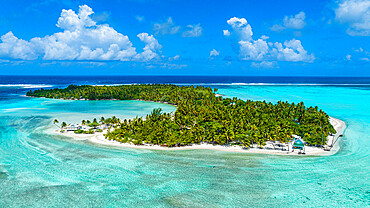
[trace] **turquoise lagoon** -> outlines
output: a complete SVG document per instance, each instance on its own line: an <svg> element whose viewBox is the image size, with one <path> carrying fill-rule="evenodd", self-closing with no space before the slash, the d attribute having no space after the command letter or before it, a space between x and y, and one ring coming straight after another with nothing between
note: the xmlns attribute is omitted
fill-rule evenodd
<svg viewBox="0 0 370 208"><path fill-rule="evenodd" d="M9 87L0 87L0 93L7 95L0 98L0 207L183 207L346 207L370 207L369 159L370 123L370 89L365 86L307 86L287 85L283 86L269 85L211 85L218 88L220 93L231 97L235 96L243 99L264 100L274 102L281 100L296 102L304 101L306 105L317 105L334 117L344 120L348 125L343 138L340 151L336 155L322 157L316 156L283 156L234 153L206 150L162 151L108 147L75 140L61 136L52 136L45 133L45 129L53 127L52 120L56 118L68 122L78 122L82 119L116 116L122 119L145 115L160 106L166 113L176 110L173 106L158 103L135 101L73 101L23 97L13 89L8 95Z"/></svg>

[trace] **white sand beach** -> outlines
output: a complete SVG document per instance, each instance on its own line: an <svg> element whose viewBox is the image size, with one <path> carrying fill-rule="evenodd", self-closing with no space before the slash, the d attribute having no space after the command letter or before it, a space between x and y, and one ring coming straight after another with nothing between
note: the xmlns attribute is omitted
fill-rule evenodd
<svg viewBox="0 0 370 208"><path fill-rule="evenodd" d="M148 149L151 150L163 150L167 151L186 150L203 149L223 151L232 152L244 153L263 154L286 155L301 155L303 154L298 154L299 150L294 150L292 153L292 148L289 143L289 152L286 146L284 151L280 149L273 149L272 145L267 145L262 149L258 148L254 148L244 149L239 146L227 146L207 144L206 143L200 144L194 144L190 146L176 147L172 147L170 148L157 145L135 145L127 143L123 143L106 139L104 135L107 131L106 129L102 132L93 134L76 134L72 131L61 133L60 134L60 130L54 127L47 130L47 133L56 135L60 135L69 137L76 140L86 140L94 144L126 148ZM338 136L342 135L346 127L345 122L336 118L330 117L330 122L336 130L338 132L333 136L328 136L327 140L327 144L330 146L334 143L329 152L320 147L315 147L305 146L305 152L307 156L312 155L320 156L331 155L335 154L340 148L339 141L341 137Z"/></svg>

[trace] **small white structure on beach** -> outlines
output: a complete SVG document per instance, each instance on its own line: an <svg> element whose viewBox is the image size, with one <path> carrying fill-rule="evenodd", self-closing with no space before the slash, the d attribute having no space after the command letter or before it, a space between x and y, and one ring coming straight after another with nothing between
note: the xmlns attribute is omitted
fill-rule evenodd
<svg viewBox="0 0 370 208"><path fill-rule="evenodd" d="M101 125L96 128L99 129L103 130L108 129L108 125L103 123L102 125L101 123Z"/></svg>
<svg viewBox="0 0 370 208"><path fill-rule="evenodd" d="M69 131L73 131L78 130L82 128L83 127L77 124L74 123L66 127L66 130Z"/></svg>
<svg viewBox="0 0 370 208"><path fill-rule="evenodd" d="M87 126L82 126L82 128L81 129L85 131L87 131L92 128Z"/></svg>
<svg viewBox="0 0 370 208"><path fill-rule="evenodd" d="M292 146L293 152L295 148L296 149L299 149L304 151L305 153L305 143L306 143L300 136L296 135L293 134L292 137L293 137Z"/></svg>

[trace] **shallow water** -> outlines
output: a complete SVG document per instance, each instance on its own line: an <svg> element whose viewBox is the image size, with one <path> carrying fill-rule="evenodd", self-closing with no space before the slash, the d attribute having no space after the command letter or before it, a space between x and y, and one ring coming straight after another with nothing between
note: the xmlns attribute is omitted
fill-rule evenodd
<svg viewBox="0 0 370 208"><path fill-rule="evenodd" d="M306 105L317 105L334 117L344 120L348 126L341 143L341 149L337 154L326 157L308 157L244 154L205 150L163 151L105 147L91 144L85 141L74 141L64 137L46 135L43 130L53 125L52 120L57 117L60 121L78 122L82 119L89 119L114 116L122 118L131 118L146 115L154 108L161 107L167 112L175 111L173 106L156 103L135 101L68 101L21 97L24 92L22 87L0 87L0 207L14 206L41 207L71 206L76 207L120 207L124 206L161 207L200 207L233 207L238 206L279 207L370 207L369 169L370 95L369 86L297 86L211 85L218 88L220 93L231 97L235 96L245 99L276 101L285 100L296 102L304 101Z"/></svg>

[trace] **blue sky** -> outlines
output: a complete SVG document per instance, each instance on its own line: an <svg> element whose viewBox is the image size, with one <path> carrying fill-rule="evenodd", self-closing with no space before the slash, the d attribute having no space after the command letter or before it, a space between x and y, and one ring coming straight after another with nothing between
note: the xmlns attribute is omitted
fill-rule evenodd
<svg viewBox="0 0 370 208"><path fill-rule="evenodd" d="M112 0L108 1L92 0L22 0L1 0L0 5L0 74L5 75L234 75L257 76L370 76L370 0L314 1L274 1L248 0L212 1L172 0L166 1L144 0Z"/></svg>

